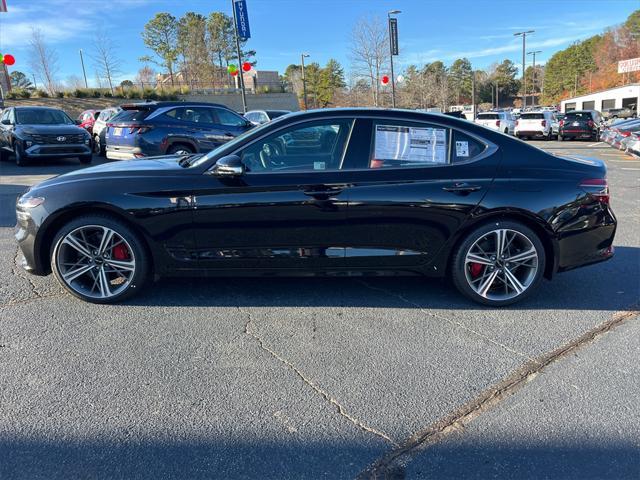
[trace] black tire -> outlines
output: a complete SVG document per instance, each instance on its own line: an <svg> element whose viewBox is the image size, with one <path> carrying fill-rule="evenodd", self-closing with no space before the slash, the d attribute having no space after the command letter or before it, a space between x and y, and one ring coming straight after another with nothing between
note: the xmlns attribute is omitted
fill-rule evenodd
<svg viewBox="0 0 640 480"><path fill-rule="evenodd" d="M122 221L108 215L94 214L79 217L65 224L55 235L50 253L51 268L58 282L71 294L80 299L91 303L106 304L119 302L135 294L143 289L151 275L151 264L149 255L145 244L141 237ZM128 285L120 292L109 297L103 298L86 295L68 285L62 276L58 263L58 255L64 238L70 233L80 228L93 226L110 228L128 243L132 251L132 256L135 268Z"/></svg>
<svg viewBox="0 0 640 480"><path fill-rule="evenodd" d="M78 157L81 164L90 164L92 161L92 154L88 154L90 155L85 155Z"/></svg>
<svg viewBox="0 0 640 480"><path fill-rule="evenodd" d="M16 165L20 166L24 166L28 165L29 161L28 157L24 154L24 152L21 147L17 144L14 144L14 153L15 157Z"/></svg>
<svg viewBox="0 0 640 480"><path fill-rule="evenodd" d="M172 155L172 154L176 154L180 152L185 152L185 154L190 154L195 153L193 148L191 146L184 144L174 144L169 147L167 151L167 154Z"/></svg>
<svg viewBox="0 0 640 480"><path fill-rule="evenodd" d="M468 233L454 251L451 260L450 268L452 281L458 290L464 295L475 302L485 305L500 307L518 302L530 296L538 287L544 274L546 259L543 245L537 234L527 226L517 221L505 220L498 220L481 225ZM531 272L530 282L524 291L512 298L504 299L492 299L481 295L472 288L467 277L465 260L469 251L476 241L491 232L500 229L507 229L518 233L527 238L536 250L537 258L537 267L535 273ZM514 270L527 267L516 267Z"/></svg>

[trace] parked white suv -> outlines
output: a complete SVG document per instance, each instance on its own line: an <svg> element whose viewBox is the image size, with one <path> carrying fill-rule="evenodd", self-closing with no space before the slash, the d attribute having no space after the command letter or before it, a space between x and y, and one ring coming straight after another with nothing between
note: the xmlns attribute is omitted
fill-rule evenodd
<svg viewBox="0 0 640 480"><path fill-rule="evenodd" d="M106 123L118 113L122 110L119 106L102 109L93 126L94 148L94 153L98 155L105 156L105 146L106 148L105 135Z"/></svg>
<svg viewBox="0 0 640 480"><path fill-rule="evenodd" d="M557 135L557 121L553 111L539 111L522 113L520 117L516 122L515 131L515 136L519 138L524 139L535 137L549 140L555 135Z"/></svg>
<svg viewBox="0 0 640 480"><path fill-rule="evenodd" d="M486 112L482 113L479 113L474 123L508 134L513 134L515 129L515 122L513 117L510 112Z"/></svg>

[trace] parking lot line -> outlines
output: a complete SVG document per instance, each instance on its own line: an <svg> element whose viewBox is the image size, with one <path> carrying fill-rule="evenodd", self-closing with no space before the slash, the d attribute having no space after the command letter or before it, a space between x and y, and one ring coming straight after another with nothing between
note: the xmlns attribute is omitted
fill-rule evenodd
<svg viewBox="0 0 640 480"><path fill-rule="evenodd" d="M625 170L640 171L640 168L621 168L621 170Z"/></svg>
<svg viewBox="0 0 640 480"><path fill-rule="evenodd" d="M588 147L594 147L604 143L605 142L599 142L592 144L588 145Z"/></svg>

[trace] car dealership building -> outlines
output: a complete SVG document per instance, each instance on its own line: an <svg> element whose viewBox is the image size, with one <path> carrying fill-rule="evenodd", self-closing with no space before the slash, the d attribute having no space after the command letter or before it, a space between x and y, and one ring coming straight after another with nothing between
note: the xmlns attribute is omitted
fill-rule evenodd
<svg viewBox="0 0 640 480"><path fill-rule="evenodd" d="M640 83L634 83L623 86L595 92L571 98L561 101L561 111L566 113L575 110L596 110L602 112L606 112L611 109L618 108L630 108L637 111L637 106L640 100Z"/></svg>

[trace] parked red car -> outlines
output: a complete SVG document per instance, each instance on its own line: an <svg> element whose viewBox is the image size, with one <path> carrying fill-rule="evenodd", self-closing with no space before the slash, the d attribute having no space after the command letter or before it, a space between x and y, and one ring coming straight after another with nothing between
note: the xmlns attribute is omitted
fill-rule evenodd
<svg viewBox="0 0 640 480"><path fill-rule="evenodd" d="M92 134L93 126L101 111L90 109L92 110L87 110L81 113L78 118L79 126L85 129Z"/></svg>

